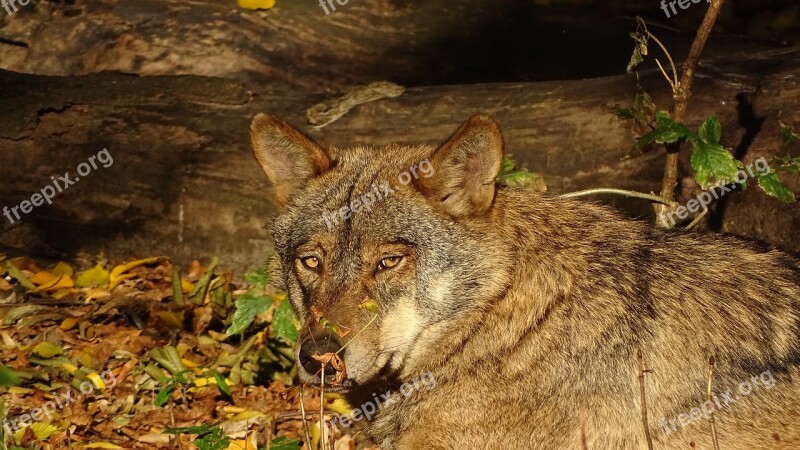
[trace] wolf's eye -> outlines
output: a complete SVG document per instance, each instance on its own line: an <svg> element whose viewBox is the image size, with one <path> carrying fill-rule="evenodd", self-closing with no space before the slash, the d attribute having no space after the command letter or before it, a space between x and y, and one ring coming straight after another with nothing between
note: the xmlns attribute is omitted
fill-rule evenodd
<svg viewBox="0 0 800 450"><path fill-rule="evenodd" d="M315 256L310 256L301 258L301 262L303 266L313 271L318 271L320 268L320 259Z"/></svg>
<svg viewBox="0 0 800 450"><path fill-rule="evenodd" d="M392 256L381 259L378 265L378 271L380 271L392 268L398 265L402 258L401 256Z"/></svg>

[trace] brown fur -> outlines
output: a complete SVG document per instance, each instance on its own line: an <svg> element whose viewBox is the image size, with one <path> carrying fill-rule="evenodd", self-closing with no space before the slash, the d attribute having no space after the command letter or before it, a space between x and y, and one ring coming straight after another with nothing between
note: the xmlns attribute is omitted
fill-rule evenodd
<svg viewBox="0 0 800 450"><path fill-rule="evenodd" d="M640 350L649 371L644 378L650 432L656 449L712 448L710 424L703 416L667 432L661 421L690 416L706 399L709 357L716 358L715 394L729 390L740 399L714 411L721 449L800 449L800 269L796 258L769 246L728 236L664 231L624 218L609 208L585 202L548 197L523 189L498 186L494 184L504 149L498 125L485 116L474 117L441 146L330 149L319 146L275 118L259 114L252 126L255 153L275 188L282 211L269 225L277 244L274 271L304 324L300 342L309 345L349 343L343 354L349 376L341 387L355 407L372 396L430 372L437 387L394 396L367 425L368 432L385 449L519 448L546 449L594 449L646 448L640 401L637 354ZM394 192L330 228L320 214L339 208L388 179ZM397 185L397 175L428 158L436 172L405 185ZM321 326L312 309L350 333L342 338ZM387 257L401 257L395 268L375 269ZM301 381L319 384L319 376L301 369ZM371 313L362 306L370 298L380 306L376 317ZM757 388L741 397L737 390L744 381ZM321 264L312 271L302 263L310 256Z"/></svg>

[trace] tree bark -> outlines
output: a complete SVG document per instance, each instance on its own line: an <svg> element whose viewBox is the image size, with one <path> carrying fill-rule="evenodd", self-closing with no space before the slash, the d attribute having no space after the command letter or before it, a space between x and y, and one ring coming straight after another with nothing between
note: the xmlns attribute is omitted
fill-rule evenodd
<svg viewBox="0 0 800 450"><path fill-rule="evenodd" d="M0 69L47 75L82 75L107 70L143 75L191 74L232 78L266 84L272 93L321 91L386 79L409 86L509 81L528 81L588 78L622 73L634 45L628 34L637 27L633 18L609 19L587 10L569 11L568 20L553 15L549 8L515 0L429 0L421 3L404 0L351 0L326 14L316 1L278 0L274 9L254 12L238 8L235 0L96 0L79 2L38 1L21 8L12 16L0 13ZM734 35L711 41L705 56L740 54L766 48L766 44ZM693 35L651 25L676 58L686 55Z"/></svg>
<svg viewBox="0 0 800 450"><path fill-rule="evenodd" d="M642 154L632 151L635 135L630 125L607 111L610 104L630 105L637 88L632 75L573 81L466 85L409 88L403 96L363 104L319 132L305 125L305 109L327 98L321 95L270 94L263 85L202 76L170 76L136 77L112 72L76 77L36 76L0 71L0 206L15 207L68 171L74 176L79 165L106 148L114 160L108 168L98 167L52 199L52 205L37 206L13 225L3 216L0 243L7 251L66 258L82 252L120 257L165 254L182 261L218 254L231 268L242 269L261 265L271 246L262 226L271 214L266 182L249 150L248 123L254 113L263 111L278 115L325 143L340 146L359 143L440 142L473 113L489 113L499 121L505 133L507 148L523 166L542 174L551 194L593 187L617 187L649 192L659 190L664 150ZM723 142L745 161L782 153L778 120L800 126L800 87L795 78L800 69L800 49L753 54L746 60L700 63L686 123L694 128L709 114L716 113L724 126ZM744 194L728 194L719 229L757 237L798 251L800 243L791 235L800 221L800 208L767 198L752 182ZM642 73L641 84L664 109L670 104L669 88L657 72ZM610 197L604 199L637 217L653 216L645 201ZM682 201L696 194L687 178ZM800 192L797 177L783 177L795 192Z"/></svg>

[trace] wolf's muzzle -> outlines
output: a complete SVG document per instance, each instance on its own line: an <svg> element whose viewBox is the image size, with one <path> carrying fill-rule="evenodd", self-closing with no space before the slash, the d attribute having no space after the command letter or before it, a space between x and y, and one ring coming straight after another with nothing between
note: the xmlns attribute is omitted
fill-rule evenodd
<svg viewBox="0 0 800 450"><path fill-rule="evenodd" d="M341 344L332 336L325 336L319 338L311 339L307 339L301 346L299 354L300 363L305 371L312 376L319 374L322 368L322 364L311 356L315 354L322 355L329 353L337 353L341 348ZM326 375L336 374L336 370L328 363L325 368Z"/></svg>

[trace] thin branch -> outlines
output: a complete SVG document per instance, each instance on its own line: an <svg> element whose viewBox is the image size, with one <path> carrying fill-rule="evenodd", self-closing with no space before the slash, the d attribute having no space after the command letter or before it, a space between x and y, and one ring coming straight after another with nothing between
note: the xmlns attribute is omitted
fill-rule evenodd
<svg viewBox="0 0 800 450"><path fill-rule="evenodd" d="M601 194L610 194L621 195L629 197L639 198L667 205L672 206L677 206L677 203L671 200L666 199L653 194L649 194L633 191L614 188L593 188L595 189L590 189L563 194L558 197L564 198L576 198L586 196Z"/></svg>
<svg viewBox="0 0 800 450"><path fill-rule="evenodd" d="M300 385L301 393L300 404L301 410L301 414L303 426L304 438L310 449L311 441L309 428L305 410L304 405L304 385L302 382Z"/></svg>
<svg viewBox="0 0 800 450"><path fill-rule="evenodd" d="M708 208L704 208L704 209L698 216L694 218L692 222L687 225L684 229L686 231L690 230L694 227L706 216L708 212Z"/></svg>
<svg viewBox="0 0 800 450"><path fill-rule="evenodd" d="M673 120L680 123L684 121L688 105L688 101L691 95L691 89L700 57L725 0L711 0L711 5L705 15L690 49L674 98ZM667 154L660 196L670 200L674 199L674 189L677 184L680 144L667 147ZM666 208L662 206L656 208L658 213L666 213Z"/></svg>
<svg viewBox="0 0 800 450"><path fill-rule="evenodd" d="M324 415L324 399L325 377L325 366L328 364L322 363L321 375L320 396L320 415L319 419L320 437L320 449L325 450L326 446L325 444L326 440L325 431L326 431Z"/></svg>
<svg viewBox="0 0 800 450"><path fill-rule="evenodd" d="M712 398L712 394L713 378L715 370L715 360L714 356L711 356L709 362L708 386L707 391L707 401L713 405ZM712 406L709 416L709 422L710 420L712 438L713 446L714 450L720 450L718 438L714 416L714 410Z"/></svg>
<svg viewBox="0 0 800 450"><path fill-rule="evenodd" d="M649 38L651 38L656 42L668 59L672 70L673 76L672 80L664 73L673 89L673 93L675 93L679 85L679 82L677 73L677 69L671 56L671 55L662 42L645 27L645 30L648 34ZM661 67L660 62L656 59L657 64ZM665 72L663 68L662 67L662 72Z"/></svg>
<svg viewBox="0 0 800 450"><path fill-rule="evenodd" d="M659 60L655 59L656 62L659 68L666 79L670 85L673 92L673 94L678 91L677 90L677 85L675 84L674 83L672 79L670 79Z"/></svg>
<svg viewBox="0 0 800 450"><path fill-rule="evenodd" d="M354 340L367 328L369 327L378 316L378 314L375 314L371 320L360 330L344 345L334 354L338 354L337 355L342 351Z"/></svg>
<svg viewBox="0 0 800 450"><path fill-rule="evenodd" d="M653 450L653 445L649 427L645 391L645 373L650 371L645 369L643 358L641 350L637 350L637 355L640 371L639 375L640 391L640 401L642 413L642 421L648 448L648 450Z"/></svg>

